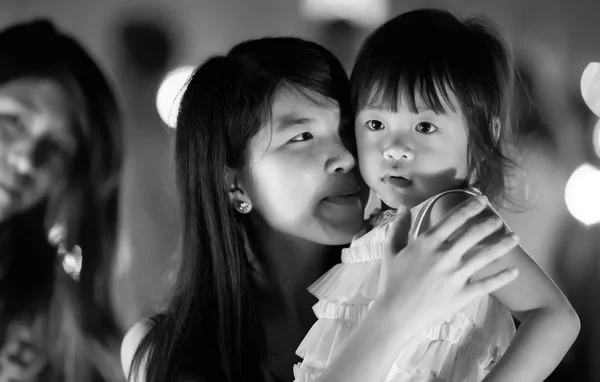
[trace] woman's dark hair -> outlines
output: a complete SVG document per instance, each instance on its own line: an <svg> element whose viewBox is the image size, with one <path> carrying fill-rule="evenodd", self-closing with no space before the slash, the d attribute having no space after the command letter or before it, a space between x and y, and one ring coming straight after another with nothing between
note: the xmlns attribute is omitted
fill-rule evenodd
<svg viewBox="0 0 600 382"><path fill-rule="evenodd" d="M12 26L0 32L0 85L19 79L48 79L59 85L69 99L71 108L71 127L77 142L77 150L68 170L66 182L58 198L47 198L36 206L0 224L0 247L4 275L0 280L0 299L3 304L0 320L0 344L5 341L11 324L15 322L43 322L43 349L50 362L41 381L59 381L116 380L119 371L118 352L121 331L115 321L109 298L110 282L117 232L119 178L122 158L122 130L119 107L106 78L90 56L76 40L58 30L48 20L35 20ZM48 241L48 231L54 223L61 223L66 229L64 240L68 248L79 245L83 252L83 262L78 281L73 280L64 272L56 249ZM69 370L65 365L77 365Z"/></svg>
<svg viewBox="0 0 600 382"><path fill-rule="evenodd" d="M138 347L131 370L144 373L147 381L158 382L191 380L214 381L250 381L263 380L266 342L259 316L260 297L251 277L253 270L248 260L246 232L251 229L230 204L228 187L225 180L225 167L238 168L244 164L249 141L269 122L272 105L277 91L283 88L297 92L324 107L332 107L332 101L337 102L343 116L350 117L349 86L347 75L339 61L326 49L315 43L296 38L283 37L252 40L237 44L227 55L211 57L198 68L190 80L181 101L176 128L176 157L178 186L184 213L182 245L183 257L176 283L175 295L170 305Z"/></svg>
<svg viewBox="0 0 600 382"><path fill-rule="evenodd" d="M509 169L513 167L512 161L506 156L505 150L511 136L509 114L513 89L514 73L511 54L507 45L491 22L483 18L470 18L462 21L446 10L422 9L402 14L386 22L369 36L360 49L351 77L351 101L355 112L367 107L381 107L395 112L401 99L413 112L417 112L417 101L421 100L436 113L443 113L446 104L454 110L461 108L468 128L470 170L477 178L475 185L492 200L499 201L505 196L506 178ZM496 118L501 124L502 139L495 139L492 127ZM459 105L452 105L450 93L455 95Z"/></svg>

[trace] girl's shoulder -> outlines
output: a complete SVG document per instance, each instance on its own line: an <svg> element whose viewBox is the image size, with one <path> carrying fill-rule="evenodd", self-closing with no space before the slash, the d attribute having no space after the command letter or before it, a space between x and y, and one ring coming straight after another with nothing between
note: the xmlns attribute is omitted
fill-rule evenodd
<svg viewBox="0 0 600 382"><path fill-rule="evenodd" d="M444 219L448 213L452 211L455 207L469 199L479 197L483 197L481 200L487 204L487 212L500 217L499 213L487 198L478 189L470 187L462 189L460 188L448 190L438 194L428 199L413 209L413 228L411 234L412 241L420 234L438 223Z"/></svg>
<svg viewBox="0 0 600 382"><path fill-rule="evenodd" d="M388 210L374 209L365 223L365 228L355 236L351 245L355 247L373 243L379 243L386 242L393 227L398 224L402 224L405 228L408 242L415 240L417 236L439 222L455 207L468 199L483 195L478 189L471 187L467 188L457 188L444 191L432 196L415 206L409 209L400 210ZM485 199L489 206L489 210L499 216L486 197Z"/></svg>

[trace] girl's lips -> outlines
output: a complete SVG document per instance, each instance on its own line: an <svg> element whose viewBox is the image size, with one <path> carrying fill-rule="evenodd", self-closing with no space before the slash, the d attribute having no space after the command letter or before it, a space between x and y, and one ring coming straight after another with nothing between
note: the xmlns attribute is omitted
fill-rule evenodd
<svg viewBox="0 0 600 382"><path fill-rule="evenodd" d="M393 187L398 188L404 188L408 187L412 185L412 181L403 177L397 176L387 176L382 179L384 183Z"/></svg>

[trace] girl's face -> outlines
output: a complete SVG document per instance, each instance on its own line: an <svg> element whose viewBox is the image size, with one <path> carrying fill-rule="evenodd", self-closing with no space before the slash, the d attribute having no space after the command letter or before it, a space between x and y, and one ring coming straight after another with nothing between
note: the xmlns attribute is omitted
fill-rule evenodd
<svg viewBox="0 0 600 382"><path fill-rule="evenodd" d="M247 155L247 162L242 181L253 207L253 213L257 214L274 230L291 236L326 245L337 245L349 243L353 236L362 226L362 206L358 196L359 186L355 172L355 159L342 142L341 135L342 123L338 106L333 101L329 107L320 106L298 93L283 89L275 95L270 123L251 140Z"/></svg>
<svg viewBox="0 0 600 382"><path fill-rule="evenodd" d="M462 112L458 107L455 112L448 104L444 105L445 113L437 114L417 100L418 113L413 113L404 101L399 100L397 112L368 107L358 112L355 122L355 129L360 170L364 180L386 205L393 208L405 207L411 208L439 192L462 185L468 177L468 149L467 129ZM458 105L456 98L450 93L450 100L453 105Z"/></svg>
<svg viewBox="0 0 600 382"><path fill-rule="evenodd" d="M76 143L70 127L70 110L68 97L57 83L46 79L22 78L0 85L0 222L29 209L47 197L53 188L64 181L70 158L74 155Z"/></svg>

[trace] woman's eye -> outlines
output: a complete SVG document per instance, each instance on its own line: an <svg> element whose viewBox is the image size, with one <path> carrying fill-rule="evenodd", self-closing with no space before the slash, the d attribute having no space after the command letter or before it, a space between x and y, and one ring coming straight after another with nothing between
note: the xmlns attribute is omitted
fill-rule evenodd
<svg viewBox="0 0 600 382"><path fill-rule="evenodd" d="M312 134L308 132L304 132L290 139L290 142L299 142L309 140L313 138L313 136Z"/></svg>
<svg viewBox="0 0 600 382"><path fill-rule="evenodd" d="M365 123L368 129L376 131L381 130L385 128L385 126L381 121L375 120L370 120Z"/></svg>
<svg viewBox="0 0 600 382"><path fill-rule="evenodd" d="M438 129L434 124L427 122L421 122L417 124L416 129L418 131L424 134L430 134L438 130Z"/></svg>

